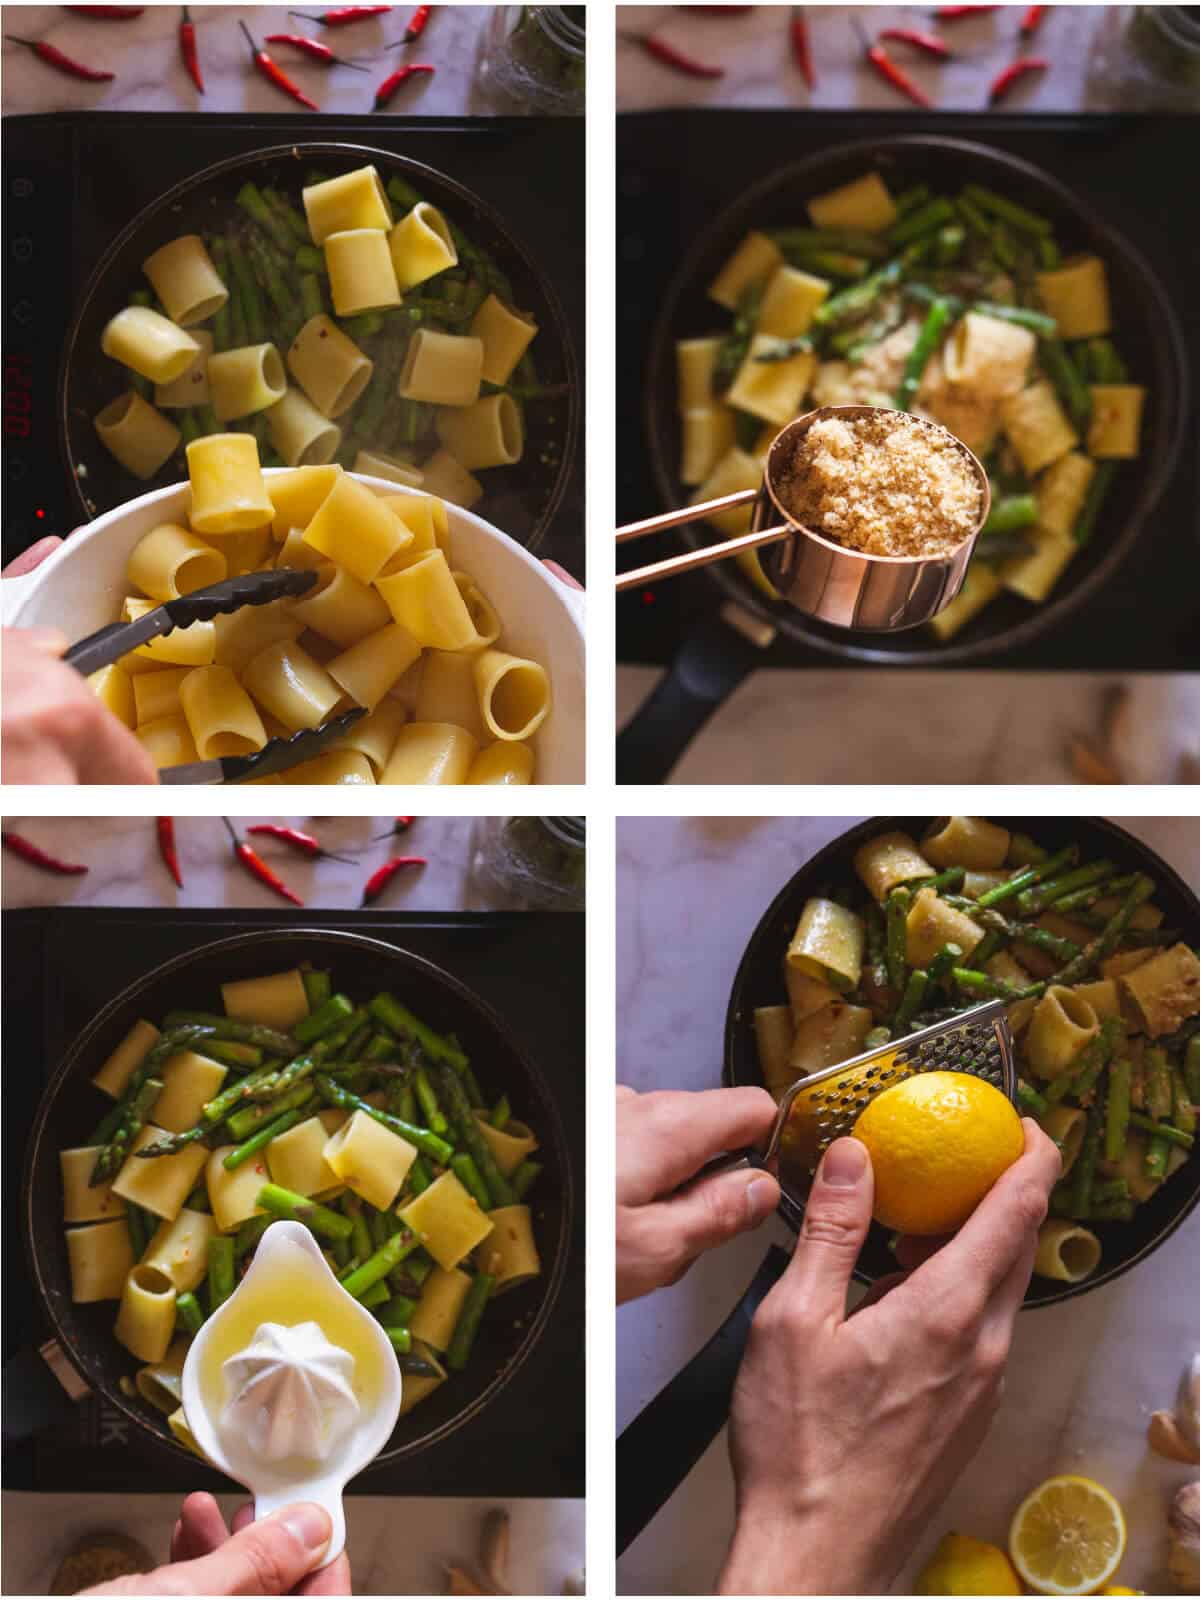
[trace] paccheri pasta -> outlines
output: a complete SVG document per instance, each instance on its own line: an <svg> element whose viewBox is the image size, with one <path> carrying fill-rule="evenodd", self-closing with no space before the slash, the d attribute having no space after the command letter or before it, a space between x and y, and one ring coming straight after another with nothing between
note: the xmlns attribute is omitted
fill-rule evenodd
<svg viewBox="0 0 1201 1601"><path fill-rule="evenodd" d="M902 830L879 834L858 848L844 878L807 900L791 943L781 951L781 990L789 1003L755 1008L753 1026L763 1081L778 1099L800 1078L943 1021L987 999L1005 1000L1019 1060L1018 1104L1058 1144L1064 1165L1040 1239L1035 1273L1071 1282L1089 1275L1102 1259L1105 1225L1123 1223L1187 1162L1196 1140L1199 1065L1198 1010L1201 974L1191 932L1165 929L1152 878L1104 859L1083 861L1075 844L1050 853L1032 839L978 817L936 819L920 841Z"/></svg>
<svg viewBox="0 0 1201 1601"><path fill-rule="evenodd" d="M247 220L222 233L182 235L159 246L142 265L153 292L139 288L102 331L102 351L126 369L128 387L97 415L94 426L106 447L132 475L152 479L190 443L234 422L254 437L266 465L291 467L335 462L349 468L366 455L374 472L420 488L429 465L432 492L469 507L487 491L473 472L516 465L525 450L525 402L544 398L529 348L539 331L536 321L514 303L512 287L495 261L398 175L384 184L373 165L334 178L311 174L298 199L247 182L237 196ZM457 411L468 413L458 429L450 421Z"/></svg>
<svg viewBox="0 0 1201 1601"><path fill-rule="evenodd" d="M116 1302L115 1337L140 1363L136 1391L150 1406L175 1414L182 1398L179 1378L190 1340L232 1293L268 1225L276 1218L298 1219L312 1231L344 1288L380 1320L405 1376L403 1415L467 1365L478 1328L495 1298L541 1275L528 1193L540 1174L537 1133L512 1116L507 1093L488 1105L468 1059L453 1039L437 1034L387 991L360 1003L334 990L329 972L308 966L222 985L224 1013L172 1012L157 1027L140 1020L92 1080L113 1102L85 1146L60 1152L71 1297L77 1303ZM283 1304L271 1311L277 1322L297 1321Z"/></svg>
<svg viewBox="0 0 1201 1601"><path fill-rule="evenodd" d="M1004 593L1042 604L1091 537L1119 464L1139 456L1146 387L1129 379L1126 363L1116 346L1105 262L1093 253L1063 256L1052 222L994 191L970 184L954 197L919 188L895 194L875 172L811 198L797 225L753 230L740 241L708 287L708 298L735 319L727 333L702 328L677 342L680 479L696 503L759 485L768 445L787 423L817 407L856 404L896 408L943 425L982 460L991 480L992 504L959 595L927 625L944 642ZM750 506L707 519L726 538L749 531ZM912 539L887 529L862 547L883 554L908 554ZM756 551L735 558L757 588L774 595Z"/></svg>
<svg viewBox="0 0 1201 1601"><path fill-rule="evenodd" d="M255 753L276 733L314 728L353 705L371 713L318 760L284 774L288 782L514 784L534 781L534 759L528 743L551 711L551 681L541 664L505 652L502 617L473 578L448 562L449 524L444 503L423 492L377 496L335 464L305 466L264 478L251 434L217 434L190 443L191 526L165 522L142 537L129 558L126 575L132 589L122 608L126 619L224 578L277 566L313 570L317 579L304 595L174 630L134 651L89 680L110 710L135 732L159 766Z"/></svg>

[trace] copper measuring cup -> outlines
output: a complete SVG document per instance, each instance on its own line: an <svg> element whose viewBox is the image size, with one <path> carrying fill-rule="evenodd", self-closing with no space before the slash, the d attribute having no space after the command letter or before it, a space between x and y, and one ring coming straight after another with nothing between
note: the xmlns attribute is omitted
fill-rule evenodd
<svg viewBox="0 0 1201 1601"><path fill-rule="evenodd" d="M853 419L877 415L897 416L890 408L861 405L820 407L786 424L769 447L761 486L629 524L617 530L618 543L745 505L753 505L750 533L618 575L617 591L650 583L752 549L767 547L763 565L768 579L786 603L831 626L881 632L912 628L928 621L952 602L962 585L976 540L990 512L991 492L987 474L975 455L945 428L924 419L911 419L947 438L970 465L980 491L980 511L974 530L946 556L888 557L853 550L798 522L782 505L774 489L802 434L817 420L829 417Z"/></svg>

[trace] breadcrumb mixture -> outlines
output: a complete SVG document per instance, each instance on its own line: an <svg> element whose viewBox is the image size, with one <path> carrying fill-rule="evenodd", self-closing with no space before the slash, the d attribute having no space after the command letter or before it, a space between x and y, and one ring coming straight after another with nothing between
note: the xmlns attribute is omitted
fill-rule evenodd
<svg viewBox="0 0 1201 1601"><path fill-rule="evenodd" d="M981 509L981 491L967 458L947 435L908 413L897 412L882 416L820 418L803 433L791 457L777 472L774 487L781 503L797 521L850 548L880 556L919 557L947 555L975 530Z"/></svg>

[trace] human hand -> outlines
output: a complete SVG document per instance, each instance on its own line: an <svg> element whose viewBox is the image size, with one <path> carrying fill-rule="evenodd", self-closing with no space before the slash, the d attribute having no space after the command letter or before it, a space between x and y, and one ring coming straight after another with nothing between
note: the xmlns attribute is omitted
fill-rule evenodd
<svg viewBox="0 0 1201 1601"><path fill-rule="evenodd" d="M726 1151L765 1142L775 1115L775 1105L765 1090L746 1088L693 1092L656 1092L640 1095L628 1086L617 1086L617 1298L620 1303L677 1281L699 1254L761 1224L777 1207L780 1189L774 1177L760 1170L738 1170L708 1177L679 1194L675 1193L710 1159Z"/></svg>
<svg viewBox="0 0 1201 1601"><path fill-rule="evenodd" d="M1039 1226L1061 1167L1058 1150L1033 1121L1024 1118L1025 1153L1002 1175L957 1234L908 1273L889 1275L849 1317L845 1308L850 1276L872 1218L873 1180L869 1155L859 1140L833 1141L815 1179L793 1261L755 1316L732 1405L730 1450L737 1486L737 1525L719 1587L723 1594L885 1594L931 1517L984 1439L998 1404L1014 1321L1032 1270Z"/></svg>
<svg viewBox="0 0 1201 1601"><path fill-rule="evenodd" d="M567 587L583 592L584 587L567 570L554 560L548 559L543 559L542 564L549 572Z"/></svg>
<svg viewBox="0 0 1201 1601"><path fill-rule="evenodd" d="M345 1553L319 1572L313 1572L328 1546L331 1530L329 1515L320 1507L308 1503L289 1506L255 1524L250 1504L240 1508L233 1520L232 1536L213 1496L201 1492L186 1498L172 1536L170 1562L148 1574L123 1578L85 1590L86 1595L181 1596L302 1595L351 1595L350 1565Z"/></svg>

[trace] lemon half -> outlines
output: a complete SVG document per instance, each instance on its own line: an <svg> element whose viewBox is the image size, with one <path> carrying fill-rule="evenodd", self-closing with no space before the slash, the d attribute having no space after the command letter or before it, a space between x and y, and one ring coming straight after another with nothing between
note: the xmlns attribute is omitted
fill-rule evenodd
<svg viewBox="0 0 1201 1601"><path fill-rule="evenodd" d="M1083 1476L1065 1475L1047 1479L1026 1497L1014 1515L1009 1534L1010 1555L1024 1582L1039 1594L1065 1596L1090 1594L1104 1586L1117 1570L1126 1546L1126 1524L1119 1502L1101 1485Z"/></svg>

